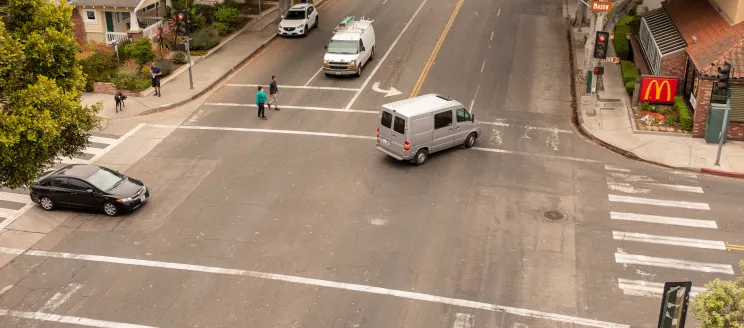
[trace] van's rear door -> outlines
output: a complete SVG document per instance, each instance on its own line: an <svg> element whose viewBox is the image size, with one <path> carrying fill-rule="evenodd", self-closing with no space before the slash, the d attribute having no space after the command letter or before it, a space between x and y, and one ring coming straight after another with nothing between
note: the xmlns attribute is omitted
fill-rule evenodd
<svg viewBox="0 0 744 328"><path fill-rule="evenodd" d="M396 155L400 157L405 159L410 157L410 149L408 150L405 149L406 136L406 119L398 114L396 114L393 119L393 127L390 133L391 133L390 141L391 147L390 151Z"/></svg>
<svg viewBox="0 0 744 328"><path fill-rule="evenodd" d="M394 116L392 112L385 108L383 108L381 114L380 123L378 129L379 130L378 143L380 147L387 151L392 151L391 143L392 123L393 125Z"/></svg>

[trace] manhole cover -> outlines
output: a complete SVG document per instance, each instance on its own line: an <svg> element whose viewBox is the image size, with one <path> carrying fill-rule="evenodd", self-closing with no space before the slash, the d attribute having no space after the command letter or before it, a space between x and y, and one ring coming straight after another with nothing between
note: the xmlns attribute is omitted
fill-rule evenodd
<svg viewBox="0 0 744 328"><path fill-rule="evenodd" d="M553 210L549 211L547 211L543 213L543 218L544 218L550 221L559 221L564 220L565 216L562 212Z"/></svg>

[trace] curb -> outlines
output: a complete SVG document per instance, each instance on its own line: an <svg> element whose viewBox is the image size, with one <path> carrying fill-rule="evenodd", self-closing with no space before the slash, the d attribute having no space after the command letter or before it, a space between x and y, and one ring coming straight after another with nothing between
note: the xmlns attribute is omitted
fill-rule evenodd
<svg viewBox="0 0 744 328"><path fill-rule="evenodd" d="M608 150L630 159L649 164L675 170L683 171L735 178L744 179L744 173L740 173L703 168L685 167L678 167L641 158L632 152L618 147L606 142L595 136L585 128L578 110L578 96L576 86L576 79L575 62L573 44L573 31L570 22L570 18L566 18L568 45L570 54L571 88L572 99L571 104L572 109L571 118L571 123L576 131L582 136L588 140L603 147Z"/></svg>

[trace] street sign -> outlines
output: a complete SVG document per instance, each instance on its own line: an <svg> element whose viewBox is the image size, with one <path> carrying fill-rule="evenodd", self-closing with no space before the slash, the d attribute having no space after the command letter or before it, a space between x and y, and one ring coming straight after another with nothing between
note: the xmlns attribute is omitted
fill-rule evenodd
<svg viewBox="0 0 744 328"><path fill-rule="evenodd" d="M612 7L612 2L594 1L592 1L590 7L591 11L596 12L610 12Z"/></svg>
<svg viewBox="0 0 744 328"><path fill-rule="evenodd" d="M641 81L641 86L639 94L639 99L641 102L660 103L673 103L677 92L678 82L678 78L670 78L651 76L642 76Z"/></svg>
<svg viewBox="0 0 744 328"><path fill-rule="evenodd" d="M684 328L691 286L691 282L667 282L664 286L662 297L661 311L659 317L658 328Z"/></svg>
<svg viewBox="0 0 744 328"><path fill-rule="evenodd" d="M619 57L608 57L605 59L600 59L600 62L606 62L615 63L619 63L620 61Z"/></svg>

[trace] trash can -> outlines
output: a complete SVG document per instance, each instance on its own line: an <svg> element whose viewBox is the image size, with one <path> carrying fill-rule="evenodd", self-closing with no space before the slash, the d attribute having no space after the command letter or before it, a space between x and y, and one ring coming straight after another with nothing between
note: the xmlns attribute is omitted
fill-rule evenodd
<svg viewBox="0 0 744 328"><path fill-rule="evenodd" d="M719 144L719 137L722 127L724 119L725 112L728 105L724 104L710 104L708 111L707 121L706 119L705 138L706 142L710 144ZM723 132L724 143L728 142L726 141L727 133ZM730 117L730 110L729 112L729 119Z"/></svg>

